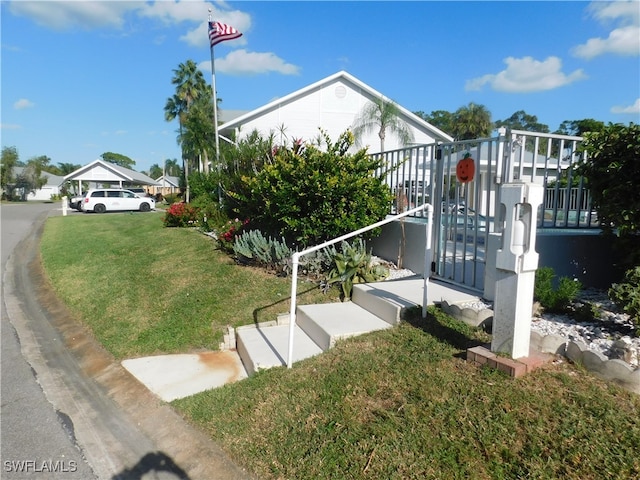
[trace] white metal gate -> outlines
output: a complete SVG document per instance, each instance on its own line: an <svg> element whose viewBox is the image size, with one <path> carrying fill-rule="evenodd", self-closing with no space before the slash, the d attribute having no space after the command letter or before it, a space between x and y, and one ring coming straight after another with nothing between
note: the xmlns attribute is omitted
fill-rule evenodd
<svg viewBox="0 0 640 480"><path fill-rule="evenodd" d="M598 228L597 218L591 207L590 195L581 178L577 178L572 167L580 160L578 147L583 138L579 137L501 129L497 137L416 146L375 155L384 158L382 174L396 197L391 214L428 203L434 206L433 255L433 275L481 292L484 285L485 249L490 233L500 231L499 186L504 183L522 181L540 184L545 187L545 200L538 214L538 228ZM472 181L462 184L456 179L456 166L466 155L474 159L475 175Z"/></svg>

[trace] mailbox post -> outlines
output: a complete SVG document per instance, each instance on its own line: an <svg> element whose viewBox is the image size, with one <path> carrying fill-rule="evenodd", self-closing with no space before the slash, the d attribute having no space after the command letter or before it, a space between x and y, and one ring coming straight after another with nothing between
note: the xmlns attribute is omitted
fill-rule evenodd
<svg viewBox="0 0 640 480"><path fill-rule="evenodd" d="M539 185L527 183L509 183L501 186L501 196L500 215L503 221L501 242L496 254L496 280L491 351L508 354L515 359L529 356L530 333L535 275L538 264L538 255L535 250L536 230L536 216L543 197L543 188Z"/></svg>

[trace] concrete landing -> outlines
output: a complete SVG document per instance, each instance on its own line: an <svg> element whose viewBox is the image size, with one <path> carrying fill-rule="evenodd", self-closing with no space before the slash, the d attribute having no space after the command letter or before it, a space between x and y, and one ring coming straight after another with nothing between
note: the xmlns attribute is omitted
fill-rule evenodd
<svg viewBox="0 0 640 480"><path fill-rule="evenodd" d="M418 276L413 276L400 279L366 284L358 284L354 285L354 290L359 289L373 295L385 298L386 300L403 308L407 308L423 304L424 280ZM480 293L465 289L457 285L440 282L434 282L433 280L428 282L427 289L427 305L438 304L445 300L450 303L456 303L470 301L470 302L479 300Z"/></svg>
<svg viewBox="0 0 640 480"><path fill-rule="evenodd" d="M155 356L124 360L121 365L163 401L169 402L248 377L247 373L239 357L235 351L213 351L194 354L180 354Z"/></svg>

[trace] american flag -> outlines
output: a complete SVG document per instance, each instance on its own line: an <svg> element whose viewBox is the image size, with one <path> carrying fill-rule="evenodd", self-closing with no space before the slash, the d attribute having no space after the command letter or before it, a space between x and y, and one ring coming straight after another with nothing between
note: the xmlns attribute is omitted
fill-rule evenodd
<svg viewBox="0 0 640 480"><path fill-rule="evenodd" d="M235 39L240 37L243 34L231 26L218 22L209 22L209 32L210 46L212 47L217 44L223 41Z"/></svg>

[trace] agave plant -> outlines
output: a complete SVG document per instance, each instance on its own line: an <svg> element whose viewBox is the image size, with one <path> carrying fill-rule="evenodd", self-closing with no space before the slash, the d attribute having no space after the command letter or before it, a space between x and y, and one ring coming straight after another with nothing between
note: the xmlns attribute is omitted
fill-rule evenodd
<svg viewBox="0 0 640 480"><path fill-rule="evenodd" d="M373 265L371 261L371 254L367 252L364 243L362 239L356 239L352 245L345 241L342 242L340 252L335 253L333 260L334 265L329 273L326 281L327 285L339 283L342 289L343 301L350 301L354 283L368 283L382 280L388 276L388 269L381 265Z"/></svg>

